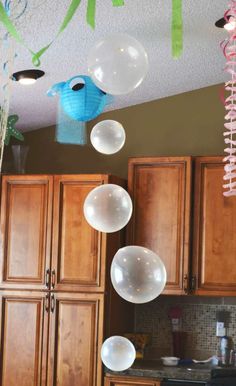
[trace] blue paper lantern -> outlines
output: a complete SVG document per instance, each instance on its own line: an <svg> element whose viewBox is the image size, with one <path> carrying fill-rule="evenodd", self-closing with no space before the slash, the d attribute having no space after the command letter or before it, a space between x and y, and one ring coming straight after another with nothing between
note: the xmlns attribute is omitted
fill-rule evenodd
<svg viewBox="0 0 236 386"><path fill-rule="evenodd" d="M91 120L95 118L100 114L101 114L105 107L111 100L111 96L105 93L96 86L93 82L89 76L79 75L73 77L65 82L61 82L56 84L48 91L47 96L53 96L59 93L60 97L60 103L61 107L68 116L72 119L77 121L86 122Z"/></svg>

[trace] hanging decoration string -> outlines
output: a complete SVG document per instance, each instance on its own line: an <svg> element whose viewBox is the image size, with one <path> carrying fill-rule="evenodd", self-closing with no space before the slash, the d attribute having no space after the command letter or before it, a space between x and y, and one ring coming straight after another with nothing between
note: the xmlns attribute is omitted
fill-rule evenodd
<svg viewBox="0 0 236 386"><path fill-rule="evenodd" d="M224 133L224 141L227 147L224 150L226 154L223 160L226 163L224 167L225 173L223 178L226 182L222 187L227 190L223 192L223 196L232 196L236 195L236 122L236 24L234 24L236 20L236 0L231 0L230 9L225 13L224 17L228 22L228 16L231 15L230 21L234 27L229 33L229 38L220 44L227 61L226 63L225 70L231 77L231 79L225 83L225 91L230 94L224 101L226 112L225 119L226 123L224 125L226 130Z"/></svg>
<svg viewBox="0 0 236 386"><path fill-rule="evenodd" d="M1 1L0 2L0 23L2 23L10 35L19 43L29 50L32 56L32 62L36 67L40 66L40 58L48 49L58 37L67 27L77 10L82 0L72 0L68 9L66 15L58 32L54 39L52 41L35 53L29 48L27 46L22 37L19 33L9 17ZM87 22L92 28L96 28L95 27L96 1L97 0L88 0L87 7ZM112 0L112 5L116 7L124 5L124 0Z"/></svg>
<svg viewBox="0 0 236 386"><path fill-rule="evenodd" d="M11 90L11 86L10 75L12 74L13 70L14 61L17 55L15 51L15 41L9 33L10 32L6 32L3 37L1 48L0 46L2 56L5 60L2 67L1 76L1 82L2 86L0 89L0 170L1 170L3 158L4 150L4 145L8 143L11 135L15 136L22 141L23 137L22 135L18 130L14 128L14 124L16 121L16 116L8 116L9 110L9 105ZM4 9L7 16L10 14L13 20L17 20L23 15L26 10L28 4L26 0L18 0L17 3L10 0L5 0L4 5Z"/></svg>
<svg viewBox="0 0 236 386"><path fill-rule="evenodd" d="M182 9L182 0L172 0L172 54L173 58L178 58L181 56L183 49L183 30Z"/></svg>

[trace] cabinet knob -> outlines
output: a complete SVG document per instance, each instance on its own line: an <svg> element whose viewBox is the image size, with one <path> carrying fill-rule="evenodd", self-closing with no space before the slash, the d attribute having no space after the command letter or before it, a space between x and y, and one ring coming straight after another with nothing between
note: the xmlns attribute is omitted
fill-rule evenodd
<svg viewBox="0 0 236 386"><path fill-rule="evenodd" d="M52 288L55 288L55 278L56 280L55 273L55 269L53 269L51 273L51 284Z"/></svg>
<svg viewBox="0 0 236 386"><path fill-rule="evenodd" d="M47 294L45 298L45 311L48 312L49 310L49 294Z"/></svg>
<svg viewBox="0 0 236 386"><path fill-rule="evenodd" d="M52 294L51 299L51 312L53 313L55 309L55 298L54 294Z"/></svg>
<svg viewBox="0 0 236 386"><path fill-rule="evenodd" d="M45 274L46 278L45 280L46 284L46 287L49 288L50 280L50 269L47 269L46 272L46 276Z"/></svg>
<svg viewBox="0 0 236 386"><path fill-rule="evenodd" d="M196 289L196 275L194 275L193 277L192 275L191 282L191 292L194 292Z"/></svg>
<svg viewBox="0 0 236 386"><path fill-rule="evenodd" d="M186 273L184 276L184 286L183 290L184 288L184 293L188 294L189 290L188 283L188 276Z"/></svg>

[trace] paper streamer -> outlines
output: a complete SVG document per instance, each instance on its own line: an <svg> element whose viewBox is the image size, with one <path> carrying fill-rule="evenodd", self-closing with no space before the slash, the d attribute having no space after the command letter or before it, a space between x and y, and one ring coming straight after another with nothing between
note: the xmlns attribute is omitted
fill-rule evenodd
<svg viewBox="0 0 236 386"><path fill-rule="evenodd" d="M172 54L173 58L178 58L181 56L183 49L183 31L182 10L182 0L172 0Z"/></svg>
<svg viewBox="0 0 236 386"><path fill-rule="evenodd" d="M226 129L223 134L226 147L224 150L226 154L223 160L225 163L224 169L225 171L223 188L226 190L222 194L227 197L236 195L236 124L236 23L235 26L232 30L228 31L229 37L221 43L222 50L226 58L225 72L230 74L231 79L225 83L225 91L229 94L224 101L226 111L224 128ZM227 10L224 16L228 22L227 16L231 14L230 22L236 21L236 0L231 0L229 10Z"/></svg>
<svg viewBox="0 0 236 386"><path fill-rule="evenodd" d="M87 8L87 12L86 16L87 22L94 30L95 27L95 21L96 5L96 0L88 0Z"/></svg>
<svg viewBox="0 0 236 386"><path fill-rule="evenodd" d="M21 44L28 49L32 56L32 62L36 67L40 66L40 58L48 49L58 37L67 27L77 10L82 0L72 0L69 7L65 17L60 28L54 39L45 46L35 53L27 46L11 20L8 15L1 1L0 2L0 21L4 26L8 32L17 42ZM86 19L87 17L87 22L94 30L95 26L96 2L96 0L88 0L87 5L87 12ZM116 7L124 5L124 0L112 0L112 5Z"/></svg>
<svg viewBox="0 0 236 386"><path fill-rule="evenodd" d="M114 6L123 6L124 4L124 0L112 0L113 7Z"/></svg>

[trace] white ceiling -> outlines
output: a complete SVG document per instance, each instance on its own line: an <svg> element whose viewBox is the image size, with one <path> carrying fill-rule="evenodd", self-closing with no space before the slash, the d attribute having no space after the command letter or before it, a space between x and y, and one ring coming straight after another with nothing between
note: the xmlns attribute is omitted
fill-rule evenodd
<svg viewBox="0 0 236 386"><path fill-rule="evenodd" d="M221 17L228 5L229 0L183 0L184 40L184 49L182 57L175 61L171 55L171 0L125 0L125 6L117 8L111 6L111 0L97 0L96 28L94 32L85 22L86 0L81 0L81 4L72 22L45 54L42 58L41 68L47 75L32 86L23 86L15 82L12 86L12 93L10 103L11 113L17 113L20 118L18 126L23 130L31 130L55 124L57 115L57 98L48 98L45 93L53 83L69 79L72 75L87 74L86 61L88 52L97 40L108 35L112 32L126 32L140 41L146 49L149 57L150 67L148 75L140 87L132 93L128 95L117 97L110 109L116 109L177 94L222 82L226 76L222 70L224 66L224 58L218 43L227 36L227 32L214 26L215 21ZM67 0L28 0L29 4L25 13L18 21L18 27L30 47L35 51L41 48L54 37L71 1ZM15 61L14 67L15 71L32 68L31 57L26 49L16 45L18 56Z"/></svg>

